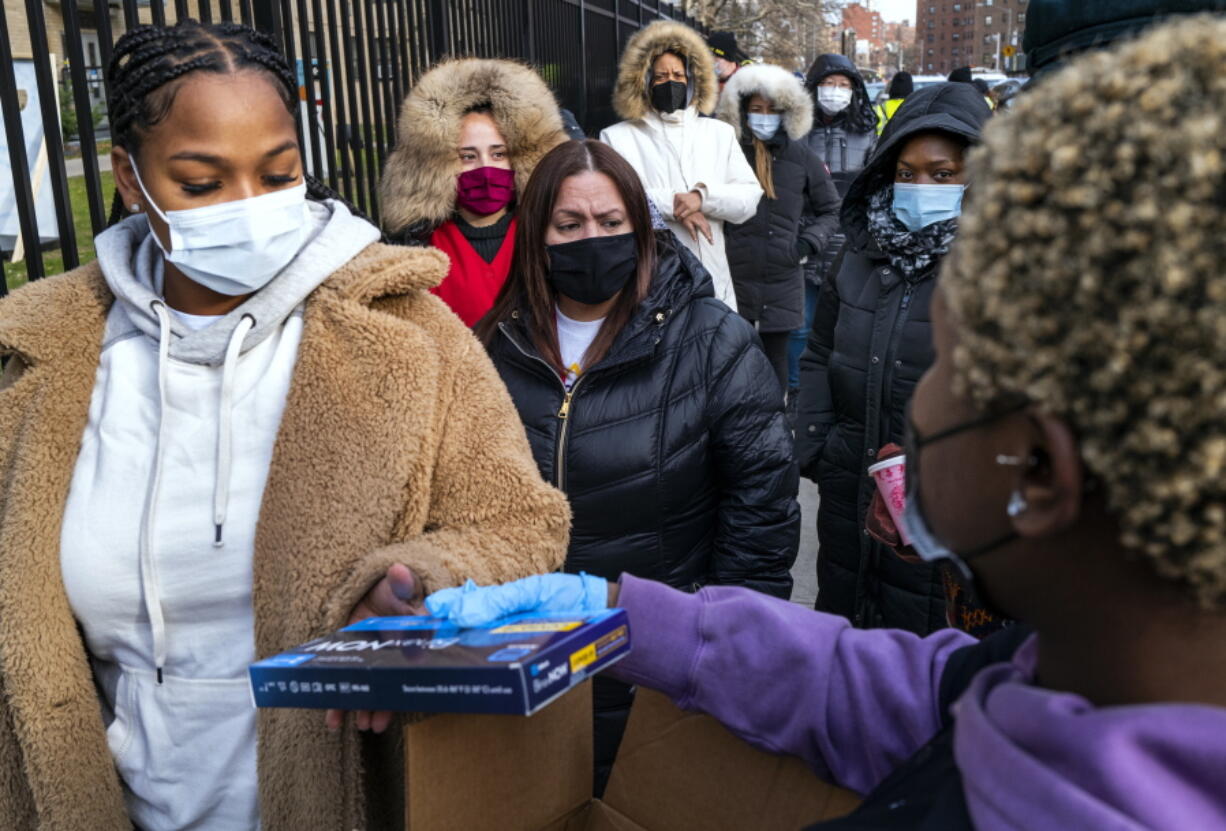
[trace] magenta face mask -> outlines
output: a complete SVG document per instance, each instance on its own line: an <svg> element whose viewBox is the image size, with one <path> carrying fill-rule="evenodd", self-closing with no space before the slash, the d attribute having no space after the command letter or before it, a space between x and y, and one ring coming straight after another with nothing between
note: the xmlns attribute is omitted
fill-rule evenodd
<svg viewBox="0 0 1226 831"><path fill-rule="evenodd" d="M457 206L479 216L488 216L504 208L511 200L514 194L514 172L506 169L487 166L461 172L458 177L456 202Z"/></svg>

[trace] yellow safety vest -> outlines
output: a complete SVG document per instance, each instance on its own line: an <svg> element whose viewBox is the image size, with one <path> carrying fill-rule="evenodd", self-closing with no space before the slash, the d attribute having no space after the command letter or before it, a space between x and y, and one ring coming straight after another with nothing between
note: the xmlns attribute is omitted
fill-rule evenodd
<svg viewBox="0 0 1226 831"><path fill-rule="evenodd" d="M877 135L881 134L886 124L894 115L906 99L887 99L882 105L878 105L875 109L877 116Z"/></svg>

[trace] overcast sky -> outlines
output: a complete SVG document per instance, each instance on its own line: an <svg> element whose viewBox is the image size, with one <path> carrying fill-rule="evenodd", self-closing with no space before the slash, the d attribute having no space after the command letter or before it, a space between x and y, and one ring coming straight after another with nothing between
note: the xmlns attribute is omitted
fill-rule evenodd
<svg viewBox="0 0 1226 831"><path fill-rule="evenodd" d="M915 0L871 0L867 3L874 10L880 12L885 22L896 22L909 19L914 25L916 6Z"/></svg>

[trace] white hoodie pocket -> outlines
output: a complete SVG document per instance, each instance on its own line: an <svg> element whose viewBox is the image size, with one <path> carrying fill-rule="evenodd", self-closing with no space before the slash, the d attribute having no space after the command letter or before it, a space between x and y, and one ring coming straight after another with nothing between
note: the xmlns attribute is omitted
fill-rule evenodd
<svg viewBox="0 0 1226 831"><path fill-rule="evenodd" d="M113 719L106 729L106 737L109 749L117 767L122 767L122 762L131 749L133 736L132 721L135 709L135 688L128 674L121 670L117 673L116 690L114 701Z"/></svg>

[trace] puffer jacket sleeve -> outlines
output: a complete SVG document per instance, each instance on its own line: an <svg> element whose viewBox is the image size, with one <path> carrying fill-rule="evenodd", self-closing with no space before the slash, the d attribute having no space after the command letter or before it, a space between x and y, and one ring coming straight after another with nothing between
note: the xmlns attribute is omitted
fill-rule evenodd
<svg viewBox="0 0 1226 831"><path fill-rule="evenodd" d="M773 371L748 322L729 312L714 335L709 358L711 385L708 396L708 412L714 468L721 493L709 582L724 585L740 585L782 598L790 597L792 582L789 571L797 555L800 533L800 511L796 500L798 478L789 430L783 413L781 389L772 381Z"/></svg>
<svg viewBox="0 0 1226 831"><path fill-rule="evenodd" d="M459 350L448 386L440 393L446 396L435 454L434 471L424 531L414 537L377 549L362 559L333 598L332 618L347 619L350 610L395 562L406 564L423 582L426 593L457 584L469 578L487 585L558 570L566 556L571 515L564 494L542 481L512 400L485 352L476 339L467 336L455 346Z"/></svg>
<svg viewBox="0 0 1226 831"><path fill-rule="evenodd" d="M829 279L823 281L819 291L817 306L806 349L800 360L800 396L798 404L796 436L796 454L801 474L812 480L816 480L818 463L821 457L830 428L835 420L834 404L828 374L840 304L836 276L842 261L841 255L832 266Z"/></svg>
<svg viewBox="0 0 1226 831"><path fill-rule="evenodd" d="M816 256L820 256L839 228L839 215L841 200L831 177L822 161L802 143L796 146L803 148L806 174L804 193L804 208L801 216L799 237L809 243Z"/></svg>
<svg viewBox="0 0 1226 831"><path fill-rule="evenodd" d="M726 160L724 181L702 181L697 188L703 196L702 213L709 218L738 224L747 222L755 216L763 191L739 144L733 138L732 128L727 128L728 140L716 143L716 151L724 154Z"/></svg>

